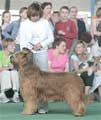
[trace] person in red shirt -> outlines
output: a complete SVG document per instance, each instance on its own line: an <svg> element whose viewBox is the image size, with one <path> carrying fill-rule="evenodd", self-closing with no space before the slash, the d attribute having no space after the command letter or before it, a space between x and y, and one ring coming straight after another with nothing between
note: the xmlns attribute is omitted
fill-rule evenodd
<svg viewBox="0 0 101 120"><path fill-rule="evenodd" d="M56 22L55 28L55 32L57 37L61 37L60 36L64 38L66 40L67 52L71 47L72 43L75 38L77 38L77 31L75 23L71 20L69 18L69 13L70 11L68 7L66 6L64 6L60 8L60 20L57 24Z"/></svg>

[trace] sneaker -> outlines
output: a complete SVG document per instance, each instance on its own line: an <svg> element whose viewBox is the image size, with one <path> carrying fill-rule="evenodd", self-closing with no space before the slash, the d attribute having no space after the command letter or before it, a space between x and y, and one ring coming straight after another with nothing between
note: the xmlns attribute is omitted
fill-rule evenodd
<svg viewBox="0 0 101 120"><path fill-rule="evenodd" d="M1 103L5 103L10 102L10 98L9 100L5 95L5 93L0 93L0 101Z"/></svg>
<svg viewBox="0 0 101 120"><path fill-rule="evenodd" d="M40 109L39 108L38 113L43 114L44 114L48 113L48 109Z"/></svg>
<svg viewBox="0 0 101 120"><path fill-rule="evenodd" d="M16 103L20 102L20 100L18 92L15 92L13 97L12 100L12 101Z"/></svg>

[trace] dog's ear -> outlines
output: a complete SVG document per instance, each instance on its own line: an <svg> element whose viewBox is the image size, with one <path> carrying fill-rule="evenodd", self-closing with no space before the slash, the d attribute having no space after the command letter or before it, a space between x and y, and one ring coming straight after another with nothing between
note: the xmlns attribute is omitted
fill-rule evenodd
<svg viewBox="0 0 101 120"><path fill-rule="evenodd" d="M27 54L31 52L28 48L23 48L23 50L22 50L24 54Z"/></svg>

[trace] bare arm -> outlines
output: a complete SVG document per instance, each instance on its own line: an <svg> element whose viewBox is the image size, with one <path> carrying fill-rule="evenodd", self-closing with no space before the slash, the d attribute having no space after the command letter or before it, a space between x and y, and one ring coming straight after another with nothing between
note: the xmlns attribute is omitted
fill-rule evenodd
<svg viewBox="0 0 101 120"><path fill-rule="evenodd" d="M66 65L64 72L69 72L69 64L67 62Z"/></svg>
<svg viewBox="0 0 101 120"><path fill-rule="evenodd" d="M48 65L48 71L50 72L54 72L52 68L51 67L51 62L49 60Z"/></svg>
<svg viewBox="0 0 101 120"><path fill-rule="evenodd" d="M74 67L74 70L78 73L82 73L86 71L87 71L88 68L83 69L79 69L79 66L77 62L78 61L72 60L72 63Z"/></svg>

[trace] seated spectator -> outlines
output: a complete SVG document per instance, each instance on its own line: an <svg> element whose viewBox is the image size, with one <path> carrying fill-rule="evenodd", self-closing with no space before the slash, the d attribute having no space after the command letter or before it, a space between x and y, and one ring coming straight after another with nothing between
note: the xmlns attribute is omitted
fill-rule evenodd
<svg viewBox="0 0 101 120"><path fill-rule="evenodd" d="M85 86L85 94L88 95L91 87L92 85L93 80L94 78L94 74L93 73L95 69L93 66L89 67L89 66L86 68L80 68L80 66L82 63L86 63L87 61L91 61L92 58L90 54L88 54L85 43L83 41L79 41L76 45L75 48L75 52L71 57L71 62L73 66L74 71L75 71L80 74L80 75L84 82ZM88 72L92 71L92 74L89 75L88 73L90 73Z"/></svg>
<svg viewBox="0 0 101 120"><path fill-rule="evenodd" d="M18 73L14 68L14 67L10 61L10 56L14 53L15 45L14 40L13 40L9 38L5 39L4 39L2 43L3 47L3 49L4 50L0 51L0 84L1 88L0 92L1 90L0 97L0 102L5 103L10 101L11 99L14 102L19 102L19 97L18 93L19 89L19 78ZM9 97L8 93L9 95L12 90L14 94L15 95L10 95L10 97Z"/></svg>
<svg viewBox="0 0 101 120"><path fill-rule="evenodd" d="M69 60L66 50L66 41L62 38L57 38L53 43L53 48L48 50L48 70L51 72L69 72Z"/></svg>
<svg viewBox="0 0 101 120"><path fill-rule="evenodd" d="M98 95L100 96L98 97L98 101L101 102L101 66L99 65L97 71L95 72L94 82L93 82L93 85L91 90L91 92L94 92L96 89L98 89ZM96 43L92 46L92 54L94 57L101 57L101 39L97 40ZM97 74L97 71L100 71L99 74ZM99 63L99 64L101 64Z"/></svg>
<svg viewBox="0 0 101 120"><path fill-rule="evenodd" d="M91 48L92 44L91 40L92 42L92 37L90 33L88 32L83 32L81 35L81 40L84 41L87 49L88 53L91 53ZM74 50L76 43L77 45L78 39L75 43L75 44L71 50L72 50L72 54L71 55L75 52Z"/></svg>
<svg viewBox="0 0 101 120"><path fill-rule="evenodd" d="M92 47L92 50L91 51L93 56L101 56L101 39L99 39L99 41L98 39Z"/></svg>

